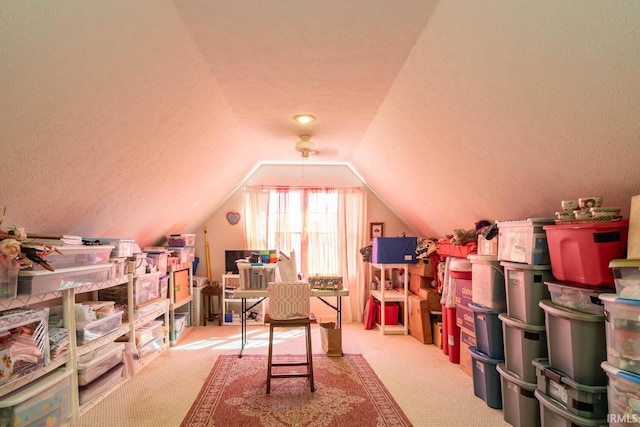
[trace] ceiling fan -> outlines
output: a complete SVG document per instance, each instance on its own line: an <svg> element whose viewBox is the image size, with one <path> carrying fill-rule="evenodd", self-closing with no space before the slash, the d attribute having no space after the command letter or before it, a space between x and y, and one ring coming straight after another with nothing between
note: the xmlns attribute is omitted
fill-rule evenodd
<svg viewBox="0 0 640 427"><path fill-rule="evenodd" d="M310 154L317 154L317 151L315 149L315 145L310 139L310 135L301 135L300 140L296 143L295 147L296 151L300 152L303 158L308 158Z"/></svg>

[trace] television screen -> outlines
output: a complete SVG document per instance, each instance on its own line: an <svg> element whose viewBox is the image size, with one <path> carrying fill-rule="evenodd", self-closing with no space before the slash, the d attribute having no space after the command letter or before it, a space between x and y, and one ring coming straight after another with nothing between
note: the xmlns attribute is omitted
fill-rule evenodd
<svg viewBox="0 0 640 427"><path fill-rule="evenodd" d="M225 250L225 272L228 274L239 274L239 270L235 261L241 259L245 259L249 257L252 253L256 253L260 254L260 250Z"/></svg>

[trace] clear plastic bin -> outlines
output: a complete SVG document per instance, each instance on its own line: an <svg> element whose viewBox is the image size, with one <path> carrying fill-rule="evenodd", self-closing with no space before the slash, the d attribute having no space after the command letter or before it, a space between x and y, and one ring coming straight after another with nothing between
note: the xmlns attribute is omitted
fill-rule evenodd
<svg viewBox="0 0 640 427"><path fill-rule="evenodd" d="M605 331L606 335L606 360L613 366L640 375L640 300L636 300L619 298L616 294L604 294L599 297L604 303L604 309L606 321Z"/></svg>
<svg viewBox="0 0 640 427"><path fill-rule="evenodd" d="M78 359L78 385L83 386L89 384L89 383L102 375L123 361L124 343L112 342L102 348L101 352L97 354L93 354L91 358L82 362Z"/></svg>
<svg viewBox="0 0 640 427"><path fill-rule="evenodd" d="M238 263L240 282L240 289L266 289L269 283L275 281L275 273L277 264L252 265L249 263Z"/></svg>
<svg viewBox="0 0 640 427"><path fill-rule="evenodd" d="M121 326L122 322L123 311L116 311L111 314L101 319L90 322L78 322L76 332L77 341L79 345L83 345L87 343L110 333L116 330Z"/></svg>
<svg viewBox="0 0 640 427"><path fill-rule="evenodd" d="M21 427L47 426L56 427L66 425L66 420L71 416L71 376L74 370L67 368L59 368L19 389L4 396L0 400L0 425L4 426Z"/></svg>
<svg viewBox="0 0 640 427"><path fill-rule="evenodd" d="M616 292L620 297L640 300L640 259L614 259L610 261L609 266L612 270L615 284Z"/></svg>
<svg viewBox="0 0 640 427"><path fill-rule="evenodd" d="M107 245L95 245L91 246L77 245L64 245L55 247L56 251L52 252L44 258L54 269L67 268L109 263L110 255L115 246ZM38 264L33 263L33 270L46 270Z"/></svg>
<svg viewBox="0 0 640 427"><path fill-rule="evenodd" d="M611 288L596 288L588 286L576 284L569 284L561 282L551 281L547 281L546 284L550 293L552 302L557 305L589 314L600 315L604 315L604 303L599 299L599 295L612 292Z"/></svg>
<svg viewBox="0 0 640 427"><path fill-rule="evenodd" d="M515 262L534 265L546 265L550 263L547 236L542 227L547 224L553 224L556 220L541 218L529 218L524 220L515 220L497 221L498 229L498 260L502 261Z"/></svg>
<svg viewBox="0 0 640 427"><path fill-rule="evenodd" d="M107 263L88 266L64 268L58 269L52 272L45 270L20 270L18 274L18 295L35 295L65 289L88 285L107 280L112 265Z"/></svg>
<svg viewBox="0 0 640 427"><path fill-rule="evenodd" d="M79 401L80 405L84 405L101 394L109 390L125 376L125 367L124 363L119 363L108 371L90 383L79 387Z"/></svg>
<svg viewBox="0 0 640 427"><path fill-rule="evenodd" d="M493 309L506 309L506 295L504 269L495 256L491 256L469 255L468 258L471 262L472 266L472 302Z"/></svg>
<svg viewBox="0 0 640 427"><path fill-rule="evenodd" d="M601 365L608 377L608 384L607 389L609 420L612 426L619 426L636 425L640 424L640 401L638 396L640 388L640 376L620 369L604 361Z"/></svg>
<svg viewBox="0 0 640 427"><path fill-rule="evenodd" d="M4 266L0 266L0 300L2 299L15 298L17 294L17 290L18 276L19 268L8 268Z"/></svg>

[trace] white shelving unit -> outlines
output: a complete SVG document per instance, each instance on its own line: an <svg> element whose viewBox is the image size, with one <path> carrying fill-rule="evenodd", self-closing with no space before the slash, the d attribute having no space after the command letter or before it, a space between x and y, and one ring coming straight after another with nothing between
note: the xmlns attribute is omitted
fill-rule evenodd
<svg viewBox="0 0 640 427"><path fill-rule="evenodd" d="M374 275L374 269L380 270L380 281L381 285L379 290L370 290L370 295L380 302L381 310L381 323L377 325L382 334L408 334L408 264L378 264L370 263L369 274L371 280ZM403 315L402 316L403 320L402 324L394 325L386 325L386 315L385 304L388 302L402 302ZM385 290L385 285L386 271L393 269L404 269L403 277L404 283L403 290L394 289L390 290Z"/></svg>
<svg viewBox="0 0 640 427"><path fill-rule="evenodd" d="M234 290L240 286L239 280L239 274L223 274L222 279L222 286L223 290L222 295L222 325L241 325L242 323L240 317L242 314L242 299L233 297ZM255 307L259 313L258 320L246 319L246 325L264 325L264 303L262 301ZM247 308L248 308L262 300L257 298L255 299L246 299ZM227 313L232 313L236 316L233 316L230 322L227 321L226 316Z"/></svg>
<svg viewBox="0 0 640 427"><path fill-rule="evenodd" d="M69 343L67 353L51 361L49 365L0 386L0 397L20 388L56 369L63 366L73 370L71 377L71 391L70 400L71 416L67 423L72 424L81 415L128 380L129 376L125 376L113 386L82 405L79 404L78 371L78 357L129 334L129 340L134 341L134 334L135 328L150 322L163 315L165 324L168 324L168 304L161 305L156 309L136 319L133 301L133 273L120 278L108 280L87 285L34 295L20 295L14 298L0 299L0 311L36 306L47 306L60 300L63 308L63 319L64 327L69 330ZM98 291L104 289L123 284L128 284L128 321L121 324L116 330L82 345L78 345L76 334L77 329L75 312L76 296L88 293L93 293L92 298L96 300Z"/></svg>

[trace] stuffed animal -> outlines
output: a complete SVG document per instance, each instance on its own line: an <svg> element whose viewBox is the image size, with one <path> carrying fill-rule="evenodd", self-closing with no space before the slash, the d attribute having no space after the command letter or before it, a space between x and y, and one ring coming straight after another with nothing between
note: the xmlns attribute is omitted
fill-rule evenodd
<svg viewBox="0 0 640 427"><path fill-rule="evenodd" d="M437 250L437 240L428 238L417 238L416 251L416 258L421 259L428 258L431 254Z"/></svg>
<svg viewBox="0 0 640 427"><path fill-rule="evenodd" d="M463 229L454 229L452 235L447 235L450 241L454 245L463 245L470 242L477 242L476 230L474 229L467 230Z"/></svg>

